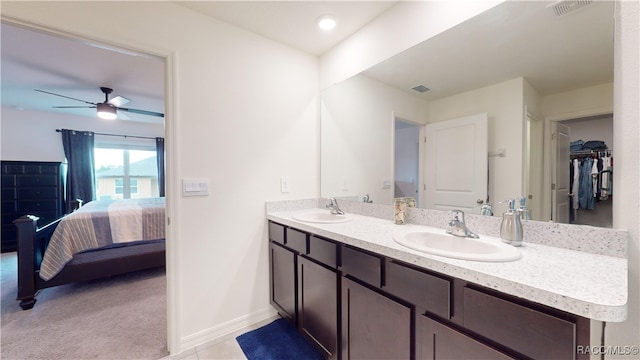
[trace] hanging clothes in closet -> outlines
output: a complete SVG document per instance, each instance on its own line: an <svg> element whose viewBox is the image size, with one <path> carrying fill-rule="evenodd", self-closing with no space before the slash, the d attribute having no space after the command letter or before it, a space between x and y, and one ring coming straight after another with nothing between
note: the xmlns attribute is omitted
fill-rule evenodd
<svg viewBox="0 0 640 360"><path fill-rule="evenodd" d="M612 194L612 189L613 159L611 150L587 150L572 151L570 165L570 192L572 196L570 220L574 220L574 214L575 210L582 209L590 210L594 209L598 201L607 200Z"/></svg>

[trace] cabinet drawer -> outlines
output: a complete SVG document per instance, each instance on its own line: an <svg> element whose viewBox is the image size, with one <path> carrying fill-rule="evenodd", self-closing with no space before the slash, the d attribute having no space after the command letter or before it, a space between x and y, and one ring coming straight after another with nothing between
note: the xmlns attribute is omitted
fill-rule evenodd
<svg viewBox="0 0 640 360"><path fill-rule="evenodd" d="M1 205L2 214L13 213L17 211L17 202L14 200L2 200Z"/></svg>
<svg viewBox="0 0 640 360"><path fill-rule="evenodd" d="M382 275L383 257L361 251L347 246L342 247L341 259L342 271L344 275L350 275L358 279L376 287L381 287L382 283Z"/></svg>
<svg viewBox="0 0 640 360"><path fill-rule="evenodd" d="M16 189L14 188L2 188L1 195L3 200L11 200L16 199Z"/></svg>
<svg viewBox="0 0 640 360"><path fill-rule="evenodd" d="M24 173L27 174L39 174L40 172L40 165L34 164L28 164L24 165Z"/></svg>
<svg viewBox="0 0 640 360"><path fill-rule="evenodd" d="M333 242L311 235L309 241L309 254L308 256L330 267L337 268L337 245Z"/></svg>
<svg viewBox="0 0 640 360"><path fill-rule="evenodd" d="M18 212L23 213L34 212L46 210L54 210L58 209L59 202L55 199L42 199L40 200L26 200L18 201Z"/></svg>
<svg viewBox="0 0 640 360"><path fill-rule="evenodd" d="M59 197L58 193L59 189L52 187L47 188L46 186L41 188L22 188L18 189L18 194L20 199L35 199L52 198L54 199Z"/></svg>
<svg viewBox="0 0 640 360"><path fill-rule="evenodd" d="M464 327L531 358L542 359L575 359L576 346L576 324L553 316L503 299L465 286L464 290Z"/></svg>
<svg viewBox="0 0 640 360"><path fill-rule="evenodd" d="M286 241L285 245L290 248L303 254L307 254L307 234L287 227L286 232Z"/></svg>
<svg viewBox="0 0 640 360"><path fill-rule="evenodd" d="M23 171L23 165L17 164L3 164L2 169L2 173L5 174L9 174L22 173Z"/></svg>
<svg viewBox="0 0 640 360"><path fill-rule="evenodd" d="M60 165L58 164L53 164L51 165L41 165L40 168L40 173L45 174L57 174L59 173Z"/></svg>
<svg viewBox="0 0 640 360"><path fill-rule="evenodd" d="M16 185L16 176L14 175L7 175L3 174L1 177L1 186L4 187L11 187Z"/></svg>
<svg viewBox="0 0 640 360"><path fill-rule="evenodd" d="M17 186L57 186L58 177L54 175L17 175Z"/></svg>
<svg viewBox="0 0 640 360"><path fill-rule="evenodd" d="M476 359L499 360L516 359L503 353L444 324L424 316L420 316L418 327L421 326L421 349L422 355L421 359L426 360L449 359Z"/></svg>
<svg viewBox="0 0 640 360"><path fill-rule="evenodd" d="M270 222L269 223L269 239L273 241L281 244L284 245L285 227L282 225L276 223Z"/></svg>
<svg viewBox="0 0 640 360"><path fill-rule="evenodd" d="M450 319L451 291L451 281L443 277L437 276L422 270L413 268L397 262L393 260L389 260L386 264L385 274L386 278L384 290L414 304L420 312L425 310L436 315L446 319Z"/></svg>

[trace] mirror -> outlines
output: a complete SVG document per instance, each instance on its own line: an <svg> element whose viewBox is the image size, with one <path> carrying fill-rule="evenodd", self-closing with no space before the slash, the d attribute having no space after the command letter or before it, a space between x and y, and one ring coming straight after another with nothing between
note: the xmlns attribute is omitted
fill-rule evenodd
<svg viewBox="0 0 640 360"><path fill-rule="evenodd" d="M507 1L356 75L323 91L321 106L321 195L362 201L365 197L374 203L392 204L398 187L406 188L407 179L395 175L396 121L419 125L423 140L425 125L483 113L488 116L488 173L477 173L472 176L488 177L487 197L498 217L507 207L499 201L526 196L534 220L551 220L551 195L549 191L554 160L550 150L551 122L598 116L613 110L613 2L596 2L562 15L556 15L551 2L529 1ZM418 142L420 153L417 204L424 204L424 174L432 169L424 159L424 143Z"/></svg>

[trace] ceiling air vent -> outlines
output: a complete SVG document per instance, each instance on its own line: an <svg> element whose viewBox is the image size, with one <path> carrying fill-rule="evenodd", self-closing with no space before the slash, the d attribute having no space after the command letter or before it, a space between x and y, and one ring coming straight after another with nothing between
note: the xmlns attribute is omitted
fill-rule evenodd
<svg viewBox="0 0 640 360"><path fill-rule="evenodd" d="M423 93L429 91L430 89L423 85L418 85L412 88L412 89L418 92Z"/></svg>
<svg viewBox="0 0 640 360"><path fill-rule="evenodd" d="M562 16L577 10L586 6L592 3L592 0L562 0L551 4L546 7L553 11L556 16Z"/></svg>

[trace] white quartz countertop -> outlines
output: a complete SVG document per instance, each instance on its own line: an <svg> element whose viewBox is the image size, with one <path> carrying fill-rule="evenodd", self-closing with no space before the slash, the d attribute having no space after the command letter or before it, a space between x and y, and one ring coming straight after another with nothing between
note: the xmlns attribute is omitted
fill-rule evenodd
<svg viewBox="0 0 640 360"><path fill-rule="evenodd" d="M293 219L294 215L305 212L327 211L324 209L307 209L293 211L267 212L267 219L330 239L467 281L587 318L600 321L619 322L627 318L627 259L529 243L525 242L521 248L522 258L516 261L495 263L462 260L427 254L404 247L393 240L394 235L422 230L425 226L412 224L396 225L390 220L354 214L349 214L355 217L351 222L327 224L301 222Z"/></svg>

